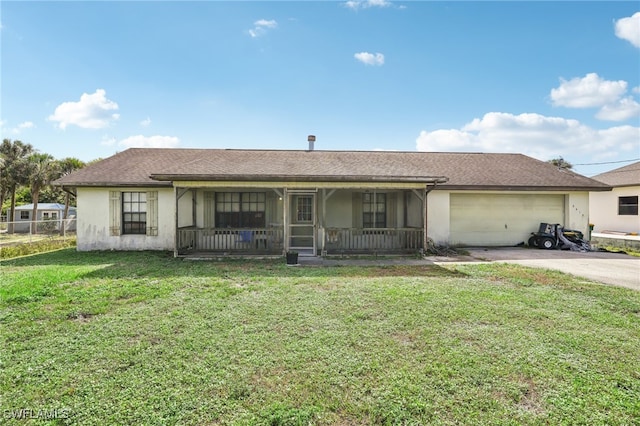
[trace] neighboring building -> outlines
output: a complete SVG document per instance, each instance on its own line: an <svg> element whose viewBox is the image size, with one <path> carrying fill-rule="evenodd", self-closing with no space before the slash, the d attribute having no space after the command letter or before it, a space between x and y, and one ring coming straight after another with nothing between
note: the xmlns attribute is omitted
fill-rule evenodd
<svg viewBox="0 0 640 426"><path fill-rule="evenodd" d="M43 226L49 231L56 230L60 230L63 223L67 224L65 230L70 231L75 230L75 220L70 220L64 221L64 215L65 205L58 203L39 203L36 214L36 219L32 218L34 204L16 206L15 213L13 221L16 222L14 226L14 232L30 232L30 225L33 220L40 222L48 221L51 225L49 226ZM74 219L76 215L76 207L69 206L68 219ZM38 228L44 228L41 226Z"/></svg>
<svg viewBox="0 0 640 426"><path fill-rule="evenodd" d="M592 178L613 187L612 192L594 192L590 194L590 219L594 226L594 232L602 233L611 232L627 234L640 234L640 219L638 207L640 192L640 161L597 175Z"/></svg>
<svg viewBox="0 0 640 426"><path fill-rule="evenodd" d="M416 252L424 248L429 237L439 244L503 246L524 243L541 222L560 223L571 229L588 231L589 191L610 191L608 185L520 154L330 151L306 151L133 148L120 153L61 178L54 183L76 193L79 216L77 234L78 250L173 250L175 254L202 253L281 253L291 249L307 255L365 252L370 253Z"/></svg>

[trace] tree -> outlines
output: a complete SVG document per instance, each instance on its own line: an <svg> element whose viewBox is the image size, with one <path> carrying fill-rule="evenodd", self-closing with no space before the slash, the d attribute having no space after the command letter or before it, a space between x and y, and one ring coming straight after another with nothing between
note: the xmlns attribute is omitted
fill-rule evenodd
<svg viewBox="0 0 640 426"><path fill-rule="evenodd" d="M9 139L3 139L0 149L0 156L3 161L3 166L0 172L0 185L2 185L0 192L11 197L10 211L8 215L9 226L8 227L8 232L13 234L14 230L13 222L15 215L15 197L17 187L28 183L28 158L34 151L32 145L24 143L18 140L12 141Z"/></svg>
<svg viewBox="0 0 640 426"><path fill-rule="evenodd" d="M37 233L37 225L36 221L39 196L41 189L59 176L59 166L52 155L44 153L34 153L29 156L28 169L28 179L30 187L33 205L31 231L33 234Z"/></svg>
<svg viewBox="0 0 640 426"><path fill-rule="evenodd" d="M548 161L551 164L561 169L566 169L571 170L573 167L573 165L567 161L562 158L561 156Z"/></svg>
<svg viewBox="0 0 640 426"><path fill-rule="evenodd" d="M60 169L60 177L63 177L75 171L85 167L85 163L80 160L72 157L68 157L58 161ZM65 207L63 217L63 219L67 219L69 209L70 201L70 193L65 190Z"/></svg>
<svg viewBox="0 0 640 426"><path fill-rule="evenodd" d="M8 192L7 186L5 182L6 177L5 176L5 160L4 155L0 152L0 216L2 215L2 211L4 204L5 199Z"/></svg>

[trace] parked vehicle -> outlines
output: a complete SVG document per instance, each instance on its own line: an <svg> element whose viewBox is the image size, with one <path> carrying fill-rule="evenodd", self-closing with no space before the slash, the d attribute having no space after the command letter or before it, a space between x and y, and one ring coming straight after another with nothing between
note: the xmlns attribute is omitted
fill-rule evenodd
<svg viewBox="0 0 640 426"><path fill-rule="evenodd" d="M585 240L582 232L575 230L565 229L562 225L558 224L540 223L538 232L532 232L531 236L528 241L528 246L546 249L556 249L578 251L590 251L591 247L589 242Z"/></svg>

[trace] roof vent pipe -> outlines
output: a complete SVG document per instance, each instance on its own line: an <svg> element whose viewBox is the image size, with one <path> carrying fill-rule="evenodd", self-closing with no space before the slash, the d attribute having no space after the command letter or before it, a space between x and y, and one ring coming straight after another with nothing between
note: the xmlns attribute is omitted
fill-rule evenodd
<svg viewBox="0 0 640 426"><path fill-rule="evenodd" d="M314 135L309 135L308 138L308 149L309 151L313 151L314 149L314 144L316 140L316 136Z"/></svg>

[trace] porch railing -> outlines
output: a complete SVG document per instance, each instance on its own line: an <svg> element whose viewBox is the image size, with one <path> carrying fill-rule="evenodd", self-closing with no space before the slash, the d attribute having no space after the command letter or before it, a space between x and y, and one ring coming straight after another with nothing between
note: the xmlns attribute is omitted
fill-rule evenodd
<svg viewBox="0 0 640 426"><path fill-rule="evenodd" d="M414 253L420 250L423 245L423 230L420 228L383 228L369 229L347 228L325 228L325 249L328 254L357 253Z"/></svg>
<svg viewBox="0 0 640 426"><path fill-rule="evenodd" d="M282 227L232 229L228 228L201 228L187 227L178 229L178 253L185 254L199 252L205 252L259 254L281 254L283 249L284 231Z"/></svg>
<svg viewBox="0 0 640 426"><path fill-rule="evenodd" d="M200 253L204 252L226 254L282 254L284 246L284 227L230 229L226 228L204 228L186 227L178 229L178 254ZM324 247L327 254L360 253L364 254L379 253L414 253L420 250L423 244L423 230L419 228L382 228L372 229L350 228L324 228Z"/></svg>

